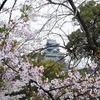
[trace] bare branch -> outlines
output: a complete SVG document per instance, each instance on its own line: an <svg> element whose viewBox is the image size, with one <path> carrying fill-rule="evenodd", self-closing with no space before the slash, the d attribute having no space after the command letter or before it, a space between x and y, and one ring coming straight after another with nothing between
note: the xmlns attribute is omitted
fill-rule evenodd
<svg viewBox="0 0 100 100"><path fill-rule="evenodd" d="M93 44L92 44L89 31L84 21L80 15L80 14L75 5L73 1L74 0L68 0L74 11L74 13L76 16L78 20L83 28L83 30L84 30L86 34L87 40L89 47L90 49L91 47L91 50L95 51L97 49L95 45ZM77 12L77 13L76 14L76 12Z"/></svg>
<svg viewBox="0 0 100 100"><path fill-rule="evenodd" d="M10 23L11 18L13 9L17 1L18 0L15 0L11 10L10 12L9 21L8 23Z"/></svg>
<svg viewBox="0 0 100 100"><path fill-rule="evenodd" d="M69 9L69 10L73 12L73 10L69 7L63 3L57 3L50 0L47 0L50 4L59 5L63 6ZM66 0L66 2L67 2L67 1Z"/></svg>
<svg viewBox="0 0 100 100"><path fill-rule="evenodd" d="M16 70L12 67L10 66L9 66L5 60L4 58L3 60L5 65L6 65L15 72L18 73L20 72Z"/></svg>
<svg viewBox="0 0 100 100"><path fill-rule="evenodd" d="M32 84L33 83L35 83L38 87L39 85L39 88L43 90L43 91L49 95L52 100L55 100L50 92L46 90L35 81L34 80L30 80Z"/></svg>
<svg viewBox="0 0 100 100"><path fill-rule="evenodd" d="M7 1L8 0L4 0L1 5L0 7L0 11L1 11Z"/></svg>

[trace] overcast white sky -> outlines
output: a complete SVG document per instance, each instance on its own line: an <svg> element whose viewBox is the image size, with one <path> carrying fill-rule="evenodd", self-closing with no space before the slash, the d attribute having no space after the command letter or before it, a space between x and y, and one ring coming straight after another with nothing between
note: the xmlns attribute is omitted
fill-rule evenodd
<svg viewBox="0 0 100 100"><path fill-rule="evenodd" d="M71 19L69 16L66 20L70 22L68 22L63 26L63 30L64 32L65 30L66 34L70 34L71 32L76 30L78 27L73 26L73 24L71 21L70 23ZM30 22L32 23L33 32L35 30L39 30L41 26L45 23L47 19L38 17L36 20L38 21L34 22ZM58 43L63 44L62 39L58 36L51 35L49 36L44 37L47 39L50 38L57 40ZM67 39L62 32L62 31L61 31L57 28L53 29L52 32L56 33L60 33L63 37L65 40L66 42L67 40ZM5 16L5 13L1 13L3 14L0 14L0 20L5 19L3 20L8 20L9 19L9 15L7 13ZM8 0L5 6L5 7L9 8L12 7L14 2L12 1L14 0ZM52 12L52 9L48 9L44 8L42 9L40 14L44 13L45 14L46 12L50 12L48 13ZM18 16L19 18L20 12L18 11L14 11L13 14L12 18L13 17L14 17ZM17 5L16 6L20 4L24 4L24 1L26 0L17 0ZM84 62L87 62L85 60L87 59L83 59L82 58L83 62L82 64L81 62L81 66L85 66L85 63ZM44 45L46 43L46 39L43 43ZM0 0L0 2L1 4L3 0ZM79 0L81 1L83 0Z"/></svg>
<svg viewBox="0 0 100 100"><path fill-rule="evenodd" d="M70 21L66 23L63 27L63 31L67 33L65 34L70 34L72 31L76 29L77 28L72 25L74 24L70 22L71 20L69 16L67 19L67 21ZM41 20L39 16L37 19L37 22L32 22L32 27L37 30L44 24L45 21L46 23L46 19L42 18ZM48 8L46 7L42 9L40 14L44 13L45 15L45 11L46 12L50 13L53 12L52 8L51 10L49 6ZM13 1L15 0L8 0L5 6L6 7L10 8L11 7L12 7L14 2ZM7 13L5 16L5 12L4 14L0 14L0 18L5 19L5 20L9 19L9 15ZM17 11L13 12L12 17L15 17L20 15L20 12L16 10ZM59 37L59 40L57 35L55 38L54 36L49 36L46 38L52 38L57 40L57 42L61 42ZM63 32L58 29L56 28L52 30L52 32L57 33L61 33ZM20 4L24 4L25 2L25 0L17 0L17 5L16 6ZM0 0L1 2L4 0Z"/></svg>
<svg viewBox="0 0 100 100"><path fill-rule="evenodd" d="M67 17L66 19L66 23L64 24L62 28L63 30L66 34L70 34L71 32L76 30L78 28L76 25L76 27L72 24L74 23L70 21L72 21L70 17ZM33 31L37 30L38 31L43 25L47 20L46 18L37 17L36 19L36 23L35 21L31 21L30 23L33 30ZM43 17L48 16L47 13L51 14L54 10L53 8L55 7L53 6L54 7L48 6L47 7L43 7L40 11L39 9L40 13L39 11L40 15L42 14L46 16ZM57 35L50 35L43 37L47 39L50 38L57 40L57 42L61 44L62 46L63 43L61 38ZM58 28L56 26L54 29L53 28L51 33L54 32L52 33L57 33L62 35L65 41L67 41L67 39L63 32ZM14 0L8 0L5 6L5 7L9 8L13 6ZM0 18L3 19L8 20L9 19L9 15L7 13L6 16L4 12L3 14L0 14ZM19 18L20 14L19 10L17 10L13 12L12 15L13 18L17 16L18 16ZM17 0L17 5L15 6L21 7L18 5L22 5L21 4L23 5L25 2L25 0L21 0ZM77 1L81 2L84 0L74 0ZM43 36L44 33L48 33L48 31L44 31L46 32L42 33ZM0 2L1 4L3 0L0 0ZM59 23L63 23L61 21L63 21L62 19ZM37 4L33 3L34 6L37 6L35 5ZM46 40L42 43L45 44ZM48 26L48 28L51 28L51 26ZM39 12L35 12L36 14ZM27 2L28 0L26 0ZM30 0L28 1L32 1Z"/></svg>

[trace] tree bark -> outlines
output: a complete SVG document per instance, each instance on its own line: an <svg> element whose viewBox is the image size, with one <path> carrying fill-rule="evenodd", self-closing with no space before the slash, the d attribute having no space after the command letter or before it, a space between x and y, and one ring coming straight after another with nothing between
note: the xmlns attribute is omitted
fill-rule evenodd
<svg viewBox="0 0 100 100"><path fill-rule="evenodd" d="M8 0L4 0L1 5L0 7L0 11L1 11L7 1Z"/></svg>

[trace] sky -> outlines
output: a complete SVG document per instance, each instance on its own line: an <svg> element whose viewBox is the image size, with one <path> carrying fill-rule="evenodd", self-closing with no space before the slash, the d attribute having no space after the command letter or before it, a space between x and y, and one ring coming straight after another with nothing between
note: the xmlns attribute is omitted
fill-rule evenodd
<svg viewBox="0 0 100 100"><path fill-rule="evenodd" d="M40 17L36 18L36 22L31 22L32 25L31 25L34 30L38 30L41 28L39 27L43 27L42 26L47 20L44 15L44 19L43 16L41 19L41 15ZM72 24L71 20L70 17L66 18L67 22L63 27L63 31L67 34L70 34L74 29L75 31L77 27L73 26L73 22ZM43 12L45 16L46 15L48 18L48 15L45 14L48 12L50 14L55 10L50 7L52 6L47 7L49 8L45 7L40 10L40 16ZM53 38L51 39L56 39L58 43L62 44L63 43L61 39L58 35L49 35L45 37L44 35L44 39ZM51 31L54 33L57 33L62 35L66 42L67 39L66 37L62 32L62 31L57 28L55 28ZM14 0L8 0L6 4L5 3L5 7L9 8L12 7L14 2L12 1ZM4 14L0 14L0 18L7 20L9 19L9 15L7 13L5 16L5 12ZM17 10L12 13L12 18L13 18L20 15L20 12ZM25 2L24 1L26 0L17 0L17 5L16 6L20 4L21 5L22 3L22 6ZM4 0L0 0L1 2ZM49 28L51 28L50 25ZM46 33L45 30L44 33Z"/></svg>
<svg viewBox="0 0 100 100"><path fill-rule="evenodd" d="M40 16L37 17L37 13L39 12L36 12L32 15L34 15L34 21L31 21L30 23L32 30L38 32L38 30L44 25L47 20L46 16L47 17L51 17L48 15L51 15L54 10L50 5L47 9L47 7L44 7L40 10L39 11ZM65 21L66 19L66 22L63 26L62 28L63 30L67 35L74 31L78 28L79 28L79 26L75 26L72 24L74 24L71 19L71 17L67 17L67 18L62 20L58 22L61 23L62 23L63 20ZM60 36L54 34L52 35L44 35L50 32L45 30L44 30L41 35L44 39L42 43L43 43L44 46L46 42L46 39L53 39L57 41L57 43L61 44L62 46L63 44L63 42ZM57 33L61 35L63 35L61 36L65 39L64 40L68 42L68 41L64 33L60 30L59 29L59 25L57 26L53 29L52 30L50 34L53 33ZM7 20L9 19L9 15L4 13L3 13L1 14L0 15L0 19ZM8 1L5 6L5 7L9 8L12 7L14 2L12 1L14 0L8 0ZM20 14L19 10L17 10L13 12L12 17L13 18L17 16L18 17L19 17L21 13ZM15 6L19 7L25 3L24 1L26 0L17 0L17 5ZM86 60L88 59L82 59L81 64L78 66L85 66L85 63L84 62L88 61ZM45 27L48 29L52 28L52 27L48 25L52 23L50 23ZM65 52L62 48L61 51L61 52ZM0 0L0 2L1 4L3 0ZM52 22L55 20L50 21ZM42 14L42 19L41 17ZM54 14L55 16L55 13Z"/></svg>
<svg viewBox="0 0 100 100"><path fill-rule="evenodd" d="M51 16L52 13L52 17L51 23L50 21L48 25L46 25L46 27L41 33L41 37L43 37L43 41L42 44L45 45L46 41L46 39L53 39L57 41L60 45L63 45L63 42L60 36L58 35L56 35L56 33L61 35L67 44L68 40L65 34L67 34L67 35L74 31L78 28L80 27L78 26L74 26L74 22L73 24L71 17L67 16L69 17L64 18L57 23L59 24L55 24L57 25L52 29L52 26L53 26L55 21L56 21L53 17L56 17L56 12L53 11L56 9L58 8L57 7L49 5L50 6L45 6L38 10L34 11L33 16L34 16L34 20L32 21L31 19L30 24L31 28L34 32L38 32L39 34L39 31L43 25L47 22L48 19L47 18ZM18 18L20 15L21 14L19 10L15 10L14 12L13 10L12 17L13 19L14 17ZM14 0L8 0L5 6L5 7L9 8L13 6ZM20 6L26 3L25 0L17 0L17 4L16 7L22 7ZM3 19L7 20L9 19L9 15L4 13L2 14L0 14L0 18ZM34 9L40 4L38 3L43 3L41 2L39 1L45 1L43 0L38 1L40 2L35 3L34 1L33 5ZM59 14L61 14L63 12L67 13L67 12L64 8L60 8L60 9L57 10L59 10ZM60 26L58 25L63 24L62 31L63 29L63 33L59 28ZM77 1L81 2L84 0L79 0ZM52 30L51 32L47 30L50 30L51 28ZM1 3L4 0L0 0ZM38 13L40 16L37 17ZM61 51L65 52L63 50L63 49ZM48 34L50 35L45 35ZM26 0L27 2L28 0ZM28 1L32 1L30 0ZM78 0L74 0L76 1ZM87 1L89 0L85 0ZM59 20L58 18L57 20ZM64 22L66 23L63 23Z"/></svg>

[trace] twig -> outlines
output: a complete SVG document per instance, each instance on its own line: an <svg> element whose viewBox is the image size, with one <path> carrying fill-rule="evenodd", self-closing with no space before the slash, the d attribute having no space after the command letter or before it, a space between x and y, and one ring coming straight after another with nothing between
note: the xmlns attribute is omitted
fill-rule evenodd
<svg viewBox="0 0 100 100"><path fill-rule="evenodd" d="M10 12L9 21L8 23L10 23L11 18L13 9L17 1L18 0L15 0L15 1Z"/></svg>
<svg viewBox="0 0 100 100"><path fill-rule="evenodd" d="M1 11L7 1L8 0L4 0L1 5L0 7L0 11Z"/></svg>

